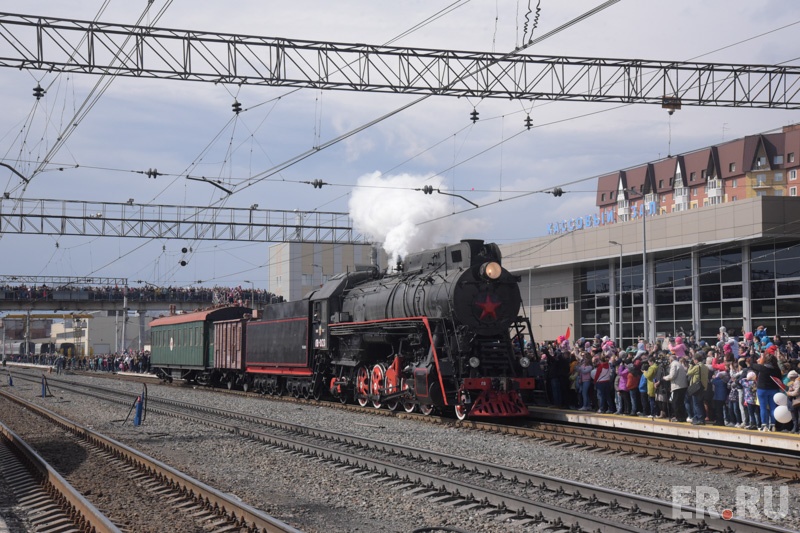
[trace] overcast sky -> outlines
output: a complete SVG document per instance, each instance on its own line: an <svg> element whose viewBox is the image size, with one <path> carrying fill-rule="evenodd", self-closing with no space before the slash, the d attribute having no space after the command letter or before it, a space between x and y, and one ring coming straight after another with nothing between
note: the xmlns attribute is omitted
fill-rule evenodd
<svg viewBox="0 0 800 533"><path fill-rule="evenodd" d="M797 111L688 107L670 116L659 106L502 100L432 97L217 204L226 206L349 212L358 180L390 179L433 180L444 189L458 192L482 208L450 216L470 205L449 197L445 222L418 230L440 243L471 237L504 244L543 235L548 222L596 212L594 179L566 187L562 198L540 193L517 198L521 193L546 189L728 140L800 122ZM89 110L51 161L65 169L38 174L24 192L24 198L48 198L175 205L207 205L222 200L222 190L180 177L189 174L222 180L233 185L415 100L417 96L216 85L194 82L117 78ZM528 1L312 1L308 2L174 0L153 24L165 0L156 0L143 21L160 27L347 43L384 44L451 4L453 11L392 43L398 46L508 53L521 43ZM789 1L674 0L670 2L622 1L527 50L529 54L711 62L797 65L799 61L800 3ZM242 242L198 242L82 237L24 236L3 234L1 274L118 277L161 285L246 285L245 279L267 288L267 245ZM5 68L1 73L0 161L28 176L59 138L100 77ZM111 0L101 15L102 1L44 1L2 2L3 12L133 24L142 16L147 1ZM588 11L602 2L542 0L535 38ZM422 192L387 190L385 194L368 196L372 206L387 206L402 197L423 200ZM0 183L14 198L23 193L18 176L0 167ZM49 91L37 104L31 92L38 82ZM331 183L319 190L296 182L316 179ZM138 172L152 168L168 175L153 180ZM234 97L247 110L231 121ZM535 127L519 135L529 112ZM481 119L473 125L468 116L475 107Z"/></svg>

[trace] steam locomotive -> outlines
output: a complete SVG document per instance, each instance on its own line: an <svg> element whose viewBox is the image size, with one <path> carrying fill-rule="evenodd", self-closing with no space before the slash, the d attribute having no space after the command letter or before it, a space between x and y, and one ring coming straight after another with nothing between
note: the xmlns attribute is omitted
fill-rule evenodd
<svg viewBox="0 0 800 533"><path fill-rule="evenodd" d="M234 386L269 394L284 394L321 399L324 395L365 405L431 413L436 409L453 411L459 419L486 416L527 416L524 396L535 388L534 380L526 374L531 361L521 348L532 335L529 319L519 316L521 298L517 278L502 267L499 246L478 240L465 240L456 244L408 255L395 272L383 273L371 266L335 276L301 300L268 305L261 316L245 307L231 307L153 320L151 364L164 379L179 378L205 384Z"/></svg>

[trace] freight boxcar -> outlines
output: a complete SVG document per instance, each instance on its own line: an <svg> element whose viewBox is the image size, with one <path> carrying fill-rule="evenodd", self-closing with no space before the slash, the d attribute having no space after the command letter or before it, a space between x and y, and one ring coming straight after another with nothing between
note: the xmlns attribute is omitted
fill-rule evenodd
<svg viewBox="0 0 800 533"><path fill-rule="evenodd" d="M240 319L253 312L250 308L234 306L164 317L151 321L151 366L156 374L166 380L180 379L204 385L214 385L220 380L220 373L215 364L215 334L214 323L220 321Z"/></svg>

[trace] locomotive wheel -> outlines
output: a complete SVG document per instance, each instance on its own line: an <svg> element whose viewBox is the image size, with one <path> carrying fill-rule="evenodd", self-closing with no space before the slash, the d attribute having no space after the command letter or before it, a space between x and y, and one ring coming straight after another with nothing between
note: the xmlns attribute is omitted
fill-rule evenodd
<svg viewBox="0 0 800 533"><path fill-rule="evenodd" d="M250 385L248 381L246 379L242 384L242 389L245 393L249 391L250 387Z"/></svg>
<svg viewBox="0 0 800 533"><path fill-rule="evenodd" d="M371 396L380 397L381 393L383 390L386 373L386 367L382 364L376 364L373 368L371 376L370 389ZM372 400L373 407L377 409L381 409L382 403L380 400Z"/></svg>
<svg viewBox="0 0 800 533"><path fill-rule="evenodd" d="M384 392L388 395L398 392L398 387L396 384L400 382L396 370L391 366L386 369L385 376ZM400 405L398 400L392 400L387 402L387 408L392 411L397 411Z"/></svg>
<svg viewBox="0 0 800 533"><path fill-rule="evenodd" d="M356 379L355 395L358 403L361 407L366 407L369 401L368 397L370 378L369 373L366 367L362 366L358 368Z"/></svg>
<svg viewBox="0 0 800 533"><path fill-rule="evenodd" d="M423 415L428 416L432 414L434 409L434 406L429 404L420 404L419 407L420 411Z"/></svg>
<svg viewBox="0 0 800 533"><path fill-rule="evenodd" d="M461 404L457 404L455 407L455 414L458 420L462 421L466 419L469 409L467 406Z"/></svg>
<svg viewBox="0 0 800 533"><path fill-rule="evenodd" d="M346 392L342 391L338 397L339 400L341 404L345 404L349 401L348 400Z"/></svg>
<svg viewBox="0 0 800 533"><path fill-rule="evenodd" d="M231 379L227 381L227 386L228 390L232 390L234 385L233 380Z"/></svg>
<svg viewBox="0 0 800 533"><path fill-rule="evenodd" d="M323 395L323 390L324 390L322 386L318 386L313 389L312 394L314 400L319 401L320 401Z"/></svg>
<svg viewBox="0 0 800 533"><path fill-rule="evenodd" d="M412 401L407 401L409 402L403 402L403 409L408 413L412 413L415 411L416 405L417 404Z"/></svg>

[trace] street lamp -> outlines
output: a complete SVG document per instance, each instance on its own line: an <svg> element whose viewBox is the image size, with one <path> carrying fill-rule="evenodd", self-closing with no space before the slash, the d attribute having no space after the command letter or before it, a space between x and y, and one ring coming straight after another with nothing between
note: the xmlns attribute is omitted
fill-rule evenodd
<svg viewBox="0 0 800 533"><path fill-rule="evenodd" d="M251 293L250 298L251 306L255 301L255 297L254 282L249 280L242 280L246 283L252 284L251 285Z"/></svg>
<svg viewBox="0 0 800 533"><path fill-rule="evenodd" d="M324 279L325 273L324 275L324 270L322 266L318 264L312 264L312 267L316 267L320 268L321 274L321 281L320 285L322 285L323 284L325 280Z"/></svg>
<svg viewBox="0 0 800 533"><path fill-rule="evenodd" d="M618 284L616 293L619 301L618 306L618 317L616 322L618 330L618 348L622 349L623 345L622 324L622 269L623 267L622 244L615 241L608 241L609 243L620 247L619 254L619 265Z"/></svg>

